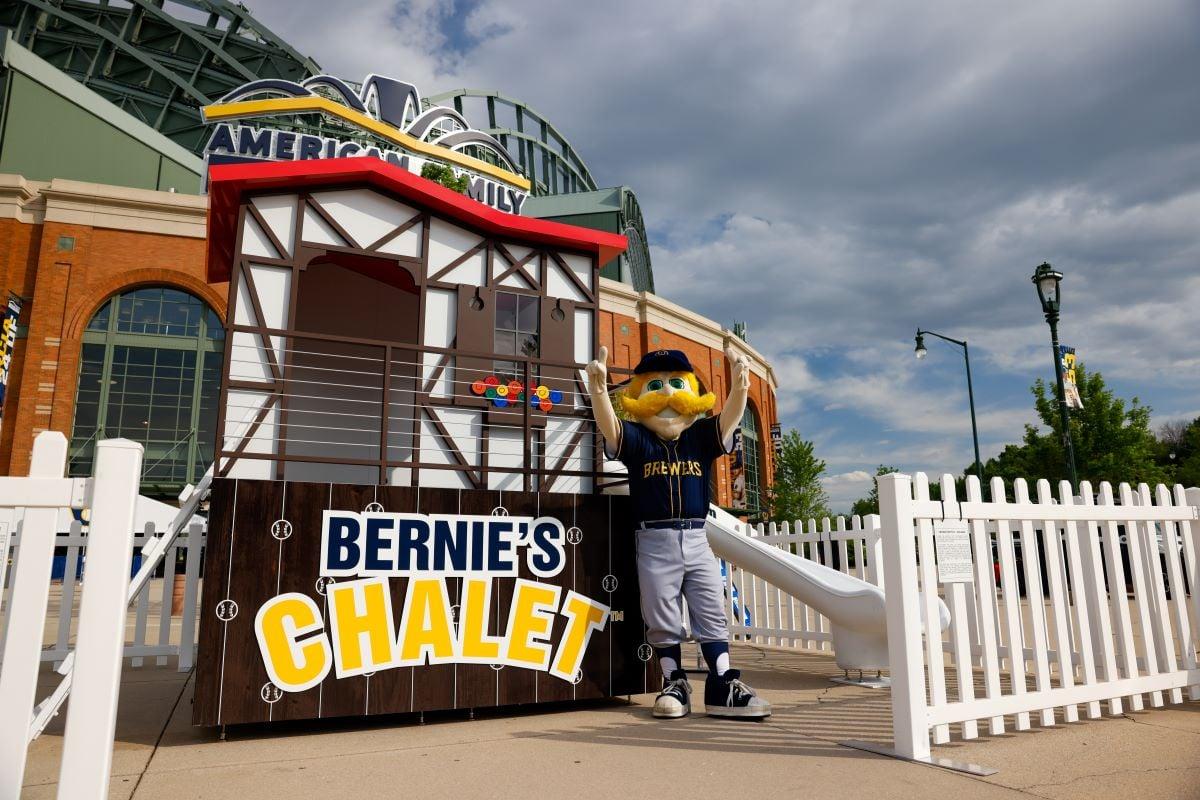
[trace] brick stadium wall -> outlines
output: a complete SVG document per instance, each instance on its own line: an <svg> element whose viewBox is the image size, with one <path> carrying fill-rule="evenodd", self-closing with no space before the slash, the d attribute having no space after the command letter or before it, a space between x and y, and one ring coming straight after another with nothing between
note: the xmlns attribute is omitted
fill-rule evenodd
<svg viewBox="0 0 1200 800"><path fill-rule="evenodd" d="M5 474L24 475L28 470L33 438L43 430L57 430L71 436L83 332L94 313L116 292L143 285L167 285L198 295L224 317L228 284L209 284L204 281L204 241L198 238L118 230L54 222L31 224L8 218L0 221L0 267L5 289L26 298L20 324L28 326L28 335L17 340L0 437L0 468ZM72 250L59 248L60 237L74 237Z"/></svg>
<svg viewBox="0 0 1200 800"><path fill-rule="evenodd" d="M26 298L30 297L35 279L42 226L21 223L17 220L0 219L0 274L7 290ZM5 408L5 417L0 427L0 470L5 474L14 474L8 469L16 425L17 408L23 393L23 376L25 361L26 339L18 339L15 346L6 393ZM19 321L23 326L28 324L32 310L27 302ZM7 302L7 294L2 299Z"/></svg>

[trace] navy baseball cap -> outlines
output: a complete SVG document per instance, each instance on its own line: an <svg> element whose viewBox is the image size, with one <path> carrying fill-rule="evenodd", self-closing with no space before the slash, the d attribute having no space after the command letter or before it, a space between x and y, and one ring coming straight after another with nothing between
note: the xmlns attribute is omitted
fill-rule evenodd
<svg viewBox="0 0 1200 800"><path fill-rule="evenodd" d="M695 372L687 357L681 350L659 350L645 354L634 369L634 375L652 372Z"/></svg>

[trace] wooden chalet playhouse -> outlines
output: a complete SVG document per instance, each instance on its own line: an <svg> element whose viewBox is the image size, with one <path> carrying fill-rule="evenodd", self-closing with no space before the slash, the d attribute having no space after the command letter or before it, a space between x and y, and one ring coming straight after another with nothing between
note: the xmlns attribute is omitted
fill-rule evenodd
<svg viewBox="0 0 1200 800"><path fill-rule="evenodd" d="M598 461L582 369L597 350L598 266L624 250L624 236L502 213L427 180L372 158L214 167L210 181L209 282L231 282L217 455L219 476L387 485L591 493Z"/></svg>
<svg viewBox="0 0 1200 800"><path fill-rule="evenodd" d="M369 157L212 167L209 180L208 280L230 284L201 625L194 722L220 724L558 701L643 692L657 680L644 640L633 565L627 498L603 493L603 457L587 400L585 366L597 350L598 268L625 249L623 236L503 213L397 167ZM285 694L272 687L255 646L255 609L280 592L299 592L321 604L325 579L318 573L322 515L327 508L395 513L554 516L570 529L567 570L544 580L598 598L613 608L612 622L589 646L580 677L571 683L531 670L474 664L426 665L339 679L332 673L313 690ZM497 579L495 624L501 632L514 578ZM398 614L407 581L395 578L389 588Z"/></svg>

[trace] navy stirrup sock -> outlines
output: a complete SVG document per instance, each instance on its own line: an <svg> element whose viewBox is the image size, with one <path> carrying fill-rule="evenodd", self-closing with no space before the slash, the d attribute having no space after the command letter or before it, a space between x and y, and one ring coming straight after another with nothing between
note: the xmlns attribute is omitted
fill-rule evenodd
<svg viewBox="0 0 1200 800"><path fill-rule="evenodd" d="M681 646L677 644L659 647L655 647L655 652L659 659L662 673L665 680L670 680L671 676L673 672L682 668L682 663Z"/></svg>
<svg viewBox="0 0 1200 800"><path fill-rule="evenodd" d="M710 675L719 676L725 673L729 668L729 647L726 641L715 641L713 642L702 642L700 645L702 653L709 670Z"/></svg>

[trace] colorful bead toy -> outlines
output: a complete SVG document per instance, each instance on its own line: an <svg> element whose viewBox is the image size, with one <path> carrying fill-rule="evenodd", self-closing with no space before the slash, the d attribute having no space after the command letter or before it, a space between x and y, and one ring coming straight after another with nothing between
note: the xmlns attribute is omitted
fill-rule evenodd
<svg viewBox="0 0 1200 800"><path fill-rule="evenodd" d="M512 380L505 383L495 376L487 376L486 378L472 382L471 387L472 393L490 400L495 407L502 408L528 401L531 406L543 412L548 412L557 404L562 402L563 394L561 390L551 389L545 385L531 386L526 393L526 388L520 381Z"/></svg>

